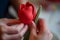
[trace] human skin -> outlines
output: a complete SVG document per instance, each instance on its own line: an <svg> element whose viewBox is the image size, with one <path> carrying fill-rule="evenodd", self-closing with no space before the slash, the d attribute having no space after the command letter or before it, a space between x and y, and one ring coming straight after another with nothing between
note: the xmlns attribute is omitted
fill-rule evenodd
<svg viewBox="0 0 60 40"><path fill-rule="evenodd" d="M39 20L37 26L33 21L30 25L29 23L30 27L30 35L29 40L52 40L53 36L51 32L48 28L44 22L44 20L40 19Z"/></svg>
<svg viewBox="0 0 60 40"><path fill-rule="evenodd" d="M24 25L23 23L19 23L18 20L14 19L9 19L3 18L5 19L0 19L0 39L3 40L19 40L17 39L21 40L23 36L27 30L28 29L28 25ZM15 24L15 22L16 22L16 23ZM10 24L10 25L9 26L9 24Z"/></svg>

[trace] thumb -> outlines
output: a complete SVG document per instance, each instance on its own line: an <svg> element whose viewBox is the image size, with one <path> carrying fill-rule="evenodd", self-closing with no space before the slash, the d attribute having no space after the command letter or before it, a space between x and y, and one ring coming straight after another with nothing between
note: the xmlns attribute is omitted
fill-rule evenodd
<svg viewBox="0 0 60 40"><path fill-rule="evenodd" d="M21 23L20 20L14 19L2 18L1 20L0 18L0 22L2 22L8 24L17 24Z"/></svg>
<svg viewBox="0 0 60 40"><path fill-rule="evenodd" d="M44 20L43 19L39 19L37 25L37 30L39 31L38 34L42 34L44 31L44 25L45 27L44 22Z"/></svg>
<svg viewBox="0 0 60 40"><path fill-rule="evenodd" d="M32 21L29 25L30 29L30 33L35 34L33 35L37 35L36 28L36 24L33 22Z"/></svg>
<svg viewBox="0 0 60 40"><path fill-rule="evenodd" d="M10 25L13 24L17 24L21 23L20 20L12 19L7 19L5 20L6 24Z"/></svg>

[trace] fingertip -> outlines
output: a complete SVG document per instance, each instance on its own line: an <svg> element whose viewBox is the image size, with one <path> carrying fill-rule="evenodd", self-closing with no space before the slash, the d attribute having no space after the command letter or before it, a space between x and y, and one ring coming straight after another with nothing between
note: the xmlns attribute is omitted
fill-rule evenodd
<svg viewBox="0 0 60 40"><path fill-rule="evenodd" d="M39 18L37 25L42 27L43 25L44 27L44 19Z"/></svg>
<svg viewBox="0 0 60 40"><path fill-rule="evenodd" d="M27 32L28 26L29 25L25 25L25 28Z"/></svg>
<svg viewBox="0 0 60 40"><path fill-rule="evenodd" d="M32 21L29 25L32 27L36 27L36 24Z"/></svg>
<svg viewBox="0 0 60 40"><path fill-rule="evenodd" d="M19 25L18 23L18 27L24 26L24 23L20 23Z"/></svg>
<svg viewBox="0 0 60 40"><path fill-rule="evenodd" d="M21 30L19 34L20 34L21 37L25 34L28 28L28 25L25 25L23 29Z"/></svg>
<svg viewBox="0 0 60 40"><path fill-rule="evenodd" d="M40 18L39 18L38 22L40 23L44 23L44 19Z"/></svg>
<svg viewBox="0 0 60 40"><path fill-rule="evenodd" d="M30 30L35 29L36 29L36 24L32 21L29 25Z"/></svg>
<svg viewBox="0 0 60 40"><path fill-rule="evenodd" d="M32 27L36 29L36 25L32 20Z"/></svg>
<svg viewBox="0 0 60 40"><path fill-rule="evenodd" d="M17 26L17 30L20 31L24 26L24 24L22 23Z"/></svg>
<svg viewBox="0 0 60 40"><path fill-rule="evenodd" d="M20 25L24 25L24 23L20 23Z"/></svg>

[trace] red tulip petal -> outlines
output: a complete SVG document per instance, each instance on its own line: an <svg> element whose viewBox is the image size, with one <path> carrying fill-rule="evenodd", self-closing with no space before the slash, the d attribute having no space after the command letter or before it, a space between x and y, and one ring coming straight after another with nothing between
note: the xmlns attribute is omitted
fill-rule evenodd
<svg viewBox="0 0 60 40"><path fill-rule="evenodd" d="M33 14L34 19L36 15L36 10L35 6L31 3L27 2L26 5L27 6L32 6L33 10L33 13L32 11Z"/></svg>
<svg viewBox="0 0 60 40"><path fill-rule="evenodd" d="M20 10L24 8L26 6L24 4L20 4L18 8L18 12L19 14Z"/></svg>
<svg viewBox="0 0 60 40"><path fill-rule="evenodd" d="M32 7L30 6L31 7L26 7L19 11L21 12L17 15L19 16L21 21L26 24L30 23L33 19L32 11Z"/></svg>
<svg viewBox="0 0 60 40"><path fill-rule="evenodd" d="M20 10L24 8L26 6L24 4L20 4L20 7L19 5Z"/></svg>

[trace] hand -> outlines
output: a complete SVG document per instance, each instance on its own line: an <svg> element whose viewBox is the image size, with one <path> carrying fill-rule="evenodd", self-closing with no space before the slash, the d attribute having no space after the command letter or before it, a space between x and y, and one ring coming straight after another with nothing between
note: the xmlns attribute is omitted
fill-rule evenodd
<svg viewBox="0 0 60 40"><path fill-rule="evenodd" d="M0 19L1 22L0 22L0 26L2 30L2 40L21 40L21 39L27 30L28 28L28 26L23 24L23 23L12 25L8 26L7 23L11 23L10 24L14 22L12 21L15 21L14 24L15 22L18 23L18 21L13 19L4 19L6 21L1 21L2 19Z"/></svg>
<svg viewBox="0 0 60 40"><path fill-rule="evenodd" d="M38 21L37 27L36 25L33 21L30 25L29 23L30 29L30 36L29 40L51 40L53 36L52 34L44 23L44 20L40 19Z"/></svg>

